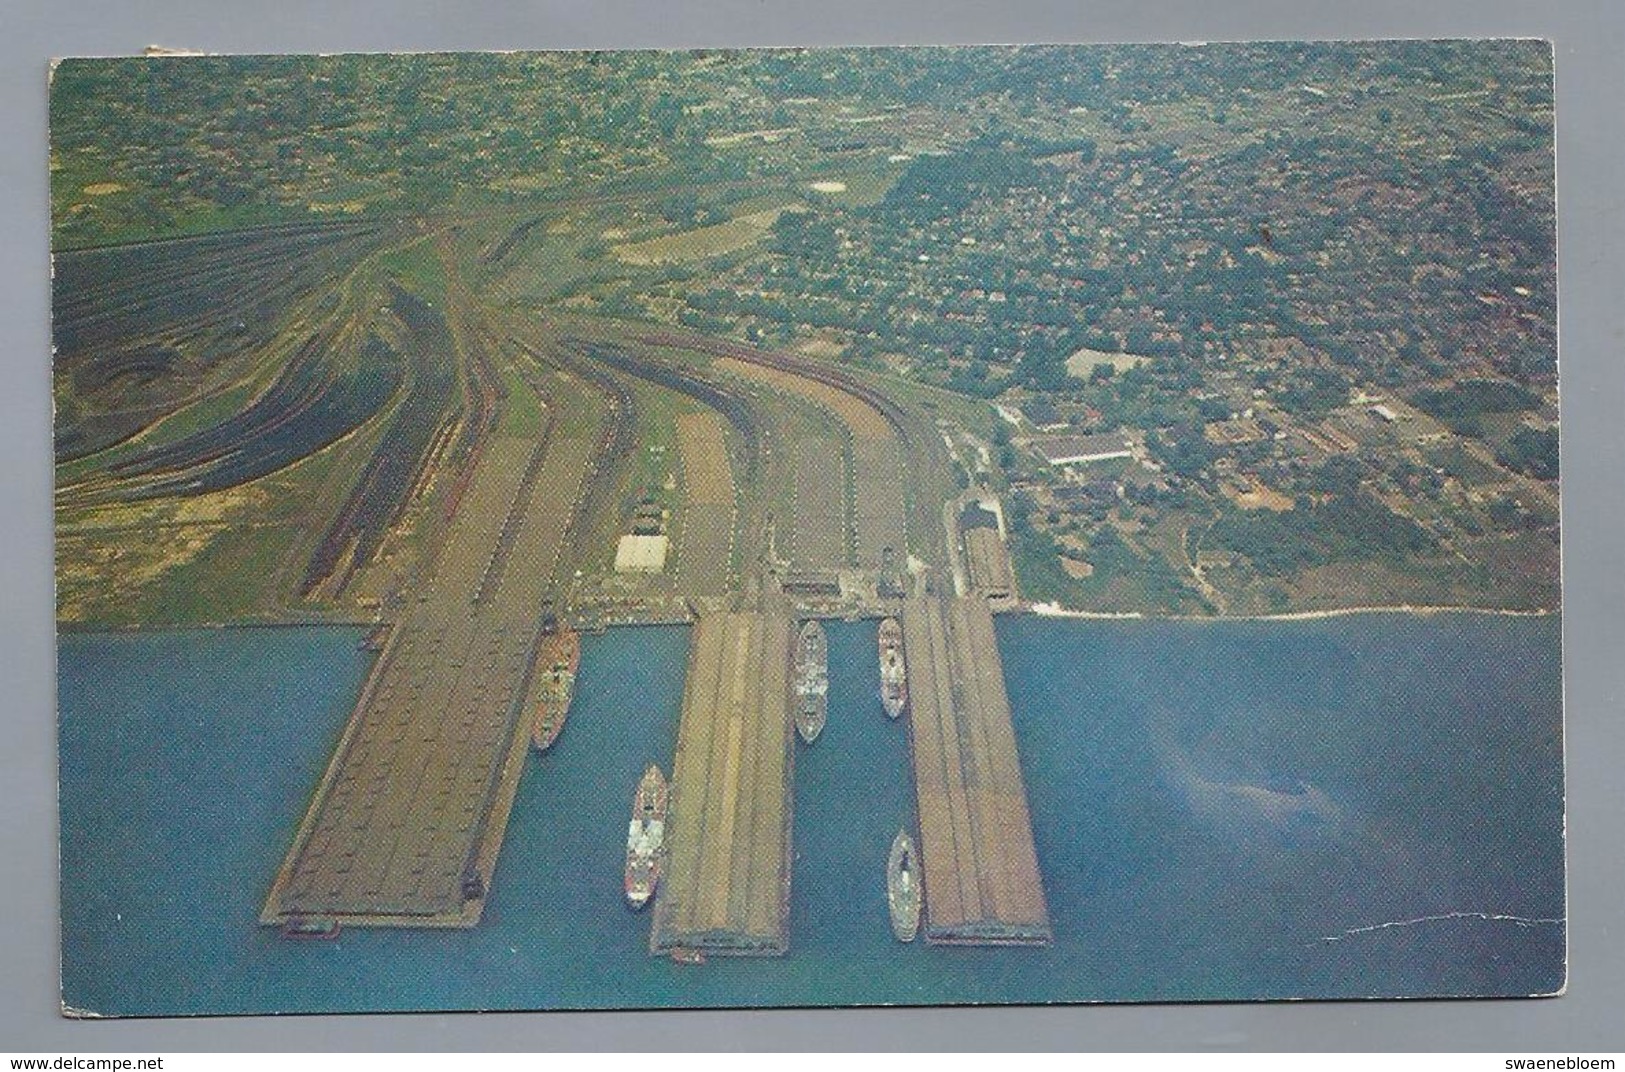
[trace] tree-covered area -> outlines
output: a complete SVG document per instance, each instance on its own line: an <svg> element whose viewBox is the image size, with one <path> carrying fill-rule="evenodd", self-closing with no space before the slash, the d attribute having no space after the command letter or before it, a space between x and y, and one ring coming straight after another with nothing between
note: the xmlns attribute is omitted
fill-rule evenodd
<svg viewBox="0 0 1625 1072"><path fill-rule="evenodd" d="M1041 176L1029 153L998 144L975 144L953 153L920 157L912 162L888 192L878 212L887 218L919 225L928 225L957 217L981 198L1009 195L1013 190L1037 188Z"/></svg>
<svg viewBox="0 0 1625 1072"><path fill-rule="evenodd" d="M1413 398L1419 408L1443 421L1462 434L1481 435L1481 419L1484 415L1527 411L1538 407L1540 399L1530 391L1513 382L1475 379L1459 382L1443 388L1420 390Z"/></svg>
<svg viewBox="0 0 1625 1072"><path fill-rule="evenodd" d="M1211 608L1163 558L1137 551L1109 524L1099 528L1084 554L1064 550L1051 534L1034 523L1035 503L1029 494L1017 493L1010 498L1007 512L1013 561L1023 593L1035 601L1052 601L1067 605L1105 606L1118 609L1149 608L1165 613L1211 612ZM1062 561L1087 561L1092 571L1086 578L1067 573Z"/></svg>
<svg viewBox="0 0 1625 1072"><path fill-rule="evenodd" d="M1555 480L1559 475L1559 438L1556 430L1540 430L1520 427L1510 438L1506 445L1497 455L1497 460L1509 468L1543 480Z"/></svg>
<svg viewBox="0 0 1625 1072"><path fill-rule="evenodd" d="M1437 548L1437 540L1414 521L1396 514L1369 493L1357 490L1319 503L1301 498L1290 511L1252 510L1226 510L1209 531L1206 543L1244 555L1262 575L1280 578L1340 560L1357 560L1428 552Z"/></svg>

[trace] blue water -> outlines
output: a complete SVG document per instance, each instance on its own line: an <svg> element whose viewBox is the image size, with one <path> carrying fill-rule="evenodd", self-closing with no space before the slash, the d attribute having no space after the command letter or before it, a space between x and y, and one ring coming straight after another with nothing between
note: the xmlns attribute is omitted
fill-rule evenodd
<svg viewBox="0 0 1625 1072"><path fill-rule="evenodd" d="M650 761L670 770L688 635L684 628L627 629L585 639L578 697L561 740L526 769L482 925L471 931L348 930L338 942L286 942L256 924L257 911L368 668L354 630L318 628L63 636L60 646L64 1001L77 1008L128 1015L318 1011L1210 999L1543 993L1563 982L1563 907L1559 623L1554 619L1373 616L1295 623L1151 623L1002 618L999 632L1056 942L1045 950L901 947L890 936L882 881L886 850L913 810L904 727L880 713L874 623L831 625L830 723L814 748L797 747L790 955L778 960L716 960L694 969L647 956L648 916L628 913L620 896L626 814L637 777Z"/></svg>

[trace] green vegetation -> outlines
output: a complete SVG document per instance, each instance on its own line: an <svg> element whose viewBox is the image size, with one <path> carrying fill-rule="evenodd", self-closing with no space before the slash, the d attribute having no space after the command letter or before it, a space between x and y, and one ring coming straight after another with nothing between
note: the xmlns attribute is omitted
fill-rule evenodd
<svg viewBox="0 0 1625 1072"><path fill-rule="evenodd" d="M1286 412L1311 419L1320 418L1348 402L1349 391L1347 381L1333 369L1310 367L1292 372L1274 397Z"/></svg>
<svg viewBox="0 0 1625 1072"><path fill-rule="evenodd" d="M373 262L385 278L395 280L409 292L433 304L444 304L446 289L445 267L429 241L421 240L383 254Z"/></svg>
<svg viewBox="0 0 1625 1072"><path fill-rule="evenodd" d="M541 400L534 387L515 370L509 369L502 374L506 390L506 405L498 426L499 434L532 439L538 437L542 433L544 413Z"/></svg>
<svg viewBox="0 0 1625 1072"><path fill-rule="evenodd" d="M1084 560L1062 548L1053 537L1033 524L1034 503L1027 495L1017 494L1008 503L1012 559L1022 591L1030 600L1114 611L1147 610L1164 613L1190 613L1211 610L1160 557L1135 551L1110 524L1099 529L1087 550L1087 560L1093 571L1088 577L1075 577L1062 566L1062 559Z"/></svg>
<svg viewBox="0 0 1625 1072"><path fill-rule="evenodd" d="M1438 542L1415 522L1397 515L1367 493L1357 491L1320 504L1301 499L1289 512L1227 510L1208 532L1208 543L1245 555L1260 573L1270 577L1281 577L1337 561L1400 557L1433 551Z"/></svg>
<svg viewBox="0 0 1625 1072"><path fill-rule="evenodd" d="M1447 388L1422 390L1413 399L1419 408L1443 421L1459 434L1480 437L1484 435L1482 419L1488 414L1502 414L1532 410L1540 404L1540 399L1527 389L1506 381L1470 380L1454 384Z"/></svg>
<svg viewBox="0 0 1625 1072"><path fill-rule="evenodd" d="M613 470L622 493L664 485L674 390L724 411L742 439L808 426L800 403L760 384L721 391L705 361L647 344L648 335L685 331L802 355L881 393L918 423L909 493L909 539L936 550L941 495L981 487L1011 502L1013 553L1025 596L1103 610L1242 614L1359 596L1329 589L1364 569L1381 599L1555 606L1558 452L1550 55L1537 41L942 49L80 60L56 68L51 106L58 482L62 525L101 532L113 509L151 504L150 526L207 495L302 496L299 539L267 534L283 580L305 559L304 608L318 613L388 592L385 580L347 585L351 575L405 576L457 499L491 430L539 432L543 405L517 373L516 335L536 345L536 383L621 385L638 416ZM164 614L200 613L175 586L185 582L243 613L288 599L271 581L233 595L213 573L254 561L254 536L168 541ZM1034 420L1050 435L1099 436L1134 453L1109 465L1047 466ZM111 536L73 545L75 592L121 568ZM783 481L758 495L780 518L794 505ZM307 494L315 461L327 466L320 496Z"/></svg>
<svg viewBox="0 0 1625 1072"><path fill-rule="evenodd" d="M1503 450L1497 454L1497 460L1510 469L1544 480L1556 480L1559 474L1559 445L1557 431L1523 428L1514 433Z"/></svg>

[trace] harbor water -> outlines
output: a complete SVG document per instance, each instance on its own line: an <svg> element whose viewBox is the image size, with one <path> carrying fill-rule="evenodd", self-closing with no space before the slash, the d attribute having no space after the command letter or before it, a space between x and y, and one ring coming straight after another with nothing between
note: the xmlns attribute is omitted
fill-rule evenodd
<svg viewBox="0 0 1625 1072"><path fill-rule="evenodd" d="M620 892L627 816L638 777L650 761L670 772L689 633L682 627L629 628L585 638L575 704L558 743L528 761L482 923L471 931L346 930L337 941L288 941L256 923L258 911L372 660L355 629L295 628L64 635L59 646L64 1002L106 1016L405 1010L1164 1000L1551 993L1564 975L1560 622L1554 617L1362 615L1312 621L1209 623L1000 619L1000 642L1055 940L1047 949L936 948L896 943L887 920L884 863L894 834L914 818L906 730L880 709L875 623L830 623L829 723L814 747L797 744L789 956L684 966L648 956L648 915L628 912Z"/></svg>

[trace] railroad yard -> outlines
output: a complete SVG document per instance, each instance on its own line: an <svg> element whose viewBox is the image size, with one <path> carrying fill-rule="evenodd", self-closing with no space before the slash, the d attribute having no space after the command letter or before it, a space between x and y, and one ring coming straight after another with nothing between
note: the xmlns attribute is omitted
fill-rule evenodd
<svg viewBox="0 0 1625 1072"><path fill-rule="evenodd" d="M538 611L554 578L594 446L595 421L577 416L574 427L548 416L539 439L500 434L489 445L428 578L398 624L375 667L266 903L262 918L268 924L315 916L357 924L424 926L473 925L480 916L524 758L526 724L521 701L532 672L542 621ZM561 382L555 405L585 416L603 408L584 392L564 390Z"/></svg>
<svg viewBox="0 0 1625 1072"><path fill-rule="evenodd" d="M1111 701L1113 646L1027 647L1028 615L1147 619L1299 618L1359 611L1552 614L1561 606L1549 47L1534 42L1151 46L69 60L54 67L51 144L56 593L59 631L314 627L353 675L282 716L309 752L264 757L284 775L254 873L232 883L240 932L282 955L294 940L325 939L348 971L369 948L471 950L488 939L553 971L505 926L585 945L582 918L602 926L578 973L608 977L629 961L677 1002L822 970L852 934L824 934L819 912L863 882L840 926L878 940L884 968L933 973L977 995L1099 943L1108 885L1111 821L1056 785L1121 773L1092 733ZM1213 717L1156 756L1149 799L1196 813L1225 762ZM1307 808L1319 791L1277 792L1273 775L1232 795ZM1170 775L1189 747L1196 786L1184 804ZM207 728L259 743L259 715ZM706 960L788 956L784 967ZM190 800L185 755L170 795Z"/></svg>
<svg viewBox="0 0 1625 1072"><path fill-rule="evenodd" d="M665 872L650 915L650 951L662 955L782 955L788 950L795 741L791 716L791 640L802 618L903 616L921 724L912 728L929 942L1038 942L1048 933L984 591L949 599L949 577L982 578L1003 550L941 524L953 484L937 415L856 373L807 358L681 332L632 332L566 314L538 318L490 301L487 276L537 229L522 219L505 231L488 220L471 229L349 226L270 232L233 252L212 238L156 245L146 257L190 320L154 320L170 333L232 334L191 303L188 287L283 266L288 314L303 334L243 344L136 410L74 411L59 434L67 451L58 501L85 524L64 533L70 544L116 526L186 530L186 544L154 540L154 575L186 575L217 554L251 552L259 565L222 604L251 620L371 619L380 651L265 900L260 921L279 926L469 927L480 921L527 751L544 631L676 620L694 623L681 717L674 748ZM164 306L164 292L152 281L106 289L110 309L78 301L60 311L78 382L153 346L137 319ZM207 529L160 510L174 498L212 506ZM160 582L133 593L150 613L176 604ZM100 252L64 260L68 275L110 271ZM252 527L233 526L249 501L265 506ZM165 275L191 257L204 280ZM348 266L336 281L303 261ZM285 610L256 610L273 590Z"/></svg>
<svg viewBox="0 0 1625 1072"><path fill-rule="evenodd" d="M364 623L380 650L263 902L265 925L473 926L482 917L541 697L543 633L680 622L693 631L675 740L650 744L671 782L662 879L649 918L655 954L784 954L788 949L796 752L792 641L806 619L901 619L926 942L1041 945L1051 932L992 615L1038 605L1226 614L1313 596L1349 555L1381 554L1371 592L1411 593L1449 556L1455 592L1510 574L1509 604L1539 601L1556 479L1538 355L1521 352L1510 380L1341 382L1355 348L1306 333L1333 356L1302 377L1240 379L1218 363L1293 357L1295 344L1251 338L1233 316L1172 315L1137 297L1133 319L1107 309L1087 331L1065 327L1110 281L1111 248L1066 250L1081 267L1065 278L1024 268L1049 256L1018 249L1022 234L1091 235L1038 221L1058 205L1093 203L1092 175L1116 191L1118 141L1076 107L994 149L930 118L934 105L870 115L876 134L834 136L849 120L804 99L776 123L731 130L721 111L681 107L669 124L707 124L705 137L674 139L672 129L593 141L603 166L532 161L475 187L401 190L368 207L381 179L315 181L336 163L293 134L267 166L304 199L277 216L117 219L99 207L140 201L102 173L90 116L66 127L58 186L82 179L58 226L55 277L58 617L66 628ZM1481 281L1475 311L1545 294L1537 272L1517 288ZM1380 471L1339 457L1398 438L1409 462ZM1499 491L1474 497L1419 466L1432 458ZM666 75L701 92L720 74L670 57ZM516 151L521 139L459 154L464 163ZM1210 253L1207 239L1175 245L1192 265Z"/></svg>
<svg viewBox="0 0 1625 1072"><path fill-rule="evenodd" d="M137 439L62 488L63 500L94 515L192 487L205 496L257 475L290 482L310 449L353 450L360 475L342 496L323 488L309 504L334 511L326 526L288 525L274 569L310 606L369 602L387 639L268 894L260 919L268 925L471 927L481 918L525 756L543 622L593 630L612 624L681 620L695 623L674 761L666 871L651 915L650 950L660 954L778 955L787 952L795 742L790 719L790 640L798 617L904 614L921 723L913 731L930 942L1041 942L1048 933L987 609L924 594L966 570L961 542L934 519L949 484L939 439L926 415L851 375L800 357L675 333L630 336L572 319L536 320L482 304L462 273L480 268L446 232L404 242L443 282L431 290L363 254L374 233L341 228L324 243L307 232L265 243L357 249L358 264L325 308L328 317L277 373L237 418L148 445ZM660 557L624 573L614 549L624 537L660 548ZM275 429L275 449L246 452L234 438ZM223 388L210 386L180 409L202 407ZM107 315L85 316L86 338ZM930 523L910 523L924 500Z"/></svg>
<svg viewBox="0 0 1625 1072"><path fill-rule="evenodd" d="M991 615L984 601L974 595L949 601L927 598L909 600L903 619L912 687L909 719L925 873L927 941L946 944L1043 944L1049 940L1050 929Z"/></svg>

